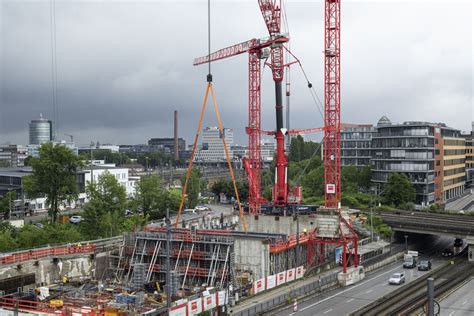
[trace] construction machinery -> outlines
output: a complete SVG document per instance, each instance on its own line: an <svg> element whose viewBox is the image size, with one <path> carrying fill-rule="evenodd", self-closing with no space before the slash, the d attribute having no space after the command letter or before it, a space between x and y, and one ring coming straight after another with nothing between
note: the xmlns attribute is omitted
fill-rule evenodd
<svg viewBox="0 0 474 316"><path fill-rule="evenodd" d="M244 160L244 166L248 175L249 189L249 214L260 214L263 204L269 203L262 197L260 180L261 166L261 159L260 146L262 133L274 136L276 143L275 176L275 182L272 193L271 209L277 212L285 211L291 206L299 204L302 199L302 192L301 187L297 186L293 188L289 186L287 176L288 158L285 152L285 135L323 129L309 129L302 131L284 129L283 122L282 83L284 75L284 68L295 62L285 64L283 58L285 48L284 44L289 41L288 35L281 32L281 0L258 0L259 7L269 33L269 37L261 39L254 39L231 46L194 60L194 65L204 64L245 53L249 54L248 67L249 71L248 124L246 130L248 137L249 154ZM275 101L276 127L274 131L264 133L261 129L261 61L271 69L275 86Z"/></svg>

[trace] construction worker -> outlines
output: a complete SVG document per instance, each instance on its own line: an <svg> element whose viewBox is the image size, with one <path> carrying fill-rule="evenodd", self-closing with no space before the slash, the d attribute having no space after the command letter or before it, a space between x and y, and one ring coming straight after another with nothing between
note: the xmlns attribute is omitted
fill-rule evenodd
<svg viewBox="0 0 474 316"><path fill-rule="evenodd" d="M63 284L67 284L69 282L67 274L66 273L63 277Z"/></svg>

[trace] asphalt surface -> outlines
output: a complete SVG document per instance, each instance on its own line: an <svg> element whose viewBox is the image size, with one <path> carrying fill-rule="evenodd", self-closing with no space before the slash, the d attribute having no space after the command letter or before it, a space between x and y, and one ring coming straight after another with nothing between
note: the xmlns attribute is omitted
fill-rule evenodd
<svg viewBox="0 0 474 316"><path fill-rule="evenodd" d="M471 193L464 196L453 201L447 203L446 205L446 209L451 210L457 210L474 211L472 208L466 209L466 206L473 201L474 201L474 193Z"/></svg>
<svg viewBox="0 0 474 316"><path fill-rule="evenodd" d="M337 316L346 315L374 301L400 287L396 285L389 285L388 280L393 273L404 272L407 284L415 280L428 271L418 271L417 268L413 269L405 269L402 267L403 261L399 261L388 265L374 272L367 274L365 279L359 283L345 288L339 288L328 292L322 295L303 301L298 302L298 312L293 312L293 306L271 315L301 315L310 316L308 315ZM454 241L450 238L437 238L430 240L424 240L425 244L424 251L425 255L421 254L418 260L429 259L432 261L432 267L435 268L443 264L447 259L441 257L439 253ZM423 248L412 245L411 249L415 250ZM427 242L430 246L426 246Z"/></svg>
<svg viewBox="0 0 474 316"><path fill-rule="evenodd" d="M363 281L347 288L336 289L318 297L298 304L298 311L294 313L292 307L275 315L314 315L335 316L346 315L361 307L366 305L400 287L396 285L389 285L388 280L393 273L401 272L405 272L406 284L411 282L427 272L414 269L403 269L402 264L402 260L398 262L388 265L374 273L367 275ZM441 265L443 260L433 260L433 269Z"/></svg>
<svg viewBox="0 0 474 316"><path fill-rule="evenodd" d="M440 302L441 311L440 316L449 316L474 315L474 278L471 278L469 282L451 294L446 298Z"/></svg>

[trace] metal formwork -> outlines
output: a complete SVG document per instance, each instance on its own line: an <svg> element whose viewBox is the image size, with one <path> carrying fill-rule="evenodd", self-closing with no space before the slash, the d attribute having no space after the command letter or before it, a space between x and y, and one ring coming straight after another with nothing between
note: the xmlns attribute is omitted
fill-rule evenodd
<svg viewBox="0 0 474 316"><path fill-rule="evenodd" d="M173 229L170 244L170 270L176 274L179 286L185 288L204 285L218 287L224 287L232 281L231 272L233 268L233 252L234 242L232 236L214 236L211 231L194 231L183 229ZM134 267L139 266L144 266L144 283L153 282L166 282L166 231L148 232L134 232L124 237L124 245L121 253L120 264L117 270L122 273L121 281L126 284L133 283Z"/></svg>

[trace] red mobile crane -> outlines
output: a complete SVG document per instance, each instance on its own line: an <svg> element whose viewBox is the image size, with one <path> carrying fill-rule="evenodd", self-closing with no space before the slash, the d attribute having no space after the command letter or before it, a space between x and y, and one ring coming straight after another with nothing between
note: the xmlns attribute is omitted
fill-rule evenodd
<svg viewBox="0 0 474 316"><path fill-rule="evenodd" d="M289 41L288 37L281 33L281 0L257 0L270 36L265 39L254 39L219 50L207 56L196 58L193 64L199 65L249 52L249 84L248 119L248 125L246 129L249 139L249 155L244 160L244 165L249 179L249 212L253 214L259 214L261 210L261 204L267 201L262 197L260 185L261 161L260 145L261 137L261 79L260 75L261 67L261 60L270 57L270 62L265 63L271 68L275 87L276 130L268 133L275 136L277 151L275 166L276 179L273 191L273 207L283 208L289 204L295 204L301 202L301 189L297 187L293 190L289 189L287 181L287 171L288 159L285 153L284 140L286 132L297 133L297 131L286 131L283 126L282 84L284 68L292 64L285 64L283 60L283 44Z"/></svg>
<svg viewBox="0 0 474 316"><path fill-rule="evenodd" d="M301 187L289 188L287 177L288 160L284 147L285 135L320 130L325 132L323 151L324 161L325 197L325 206L337 208L340 200L340 79L340 9L340 0L326 0L325 25L325 107L324 128L307 129L303 131L293 130L287 132L283 125L282 85L284 68L295 62L285 64L283 60L283 44L289 41L288 37L281 33L281 0L257 0L270 36L265 39L254 39L219 50L206 56L195 59L193 65L199 65L238 55L246 52L249 53L249 80L248 125L246 129L249 139L249 156L243 160L249 182L249 213L258 214L261 210L261 204L266 202L261 195L260 181L261 163L260 148L261 132L261 81L260 74L261 60L270 57L270 62L264 63L271 68L275 87L275 97L276 127L275 131L265 133L274 136L276 141L275 182L273 189L272 204L274 208L283 209L290 204L297 204L302 200Z"/></svg>

